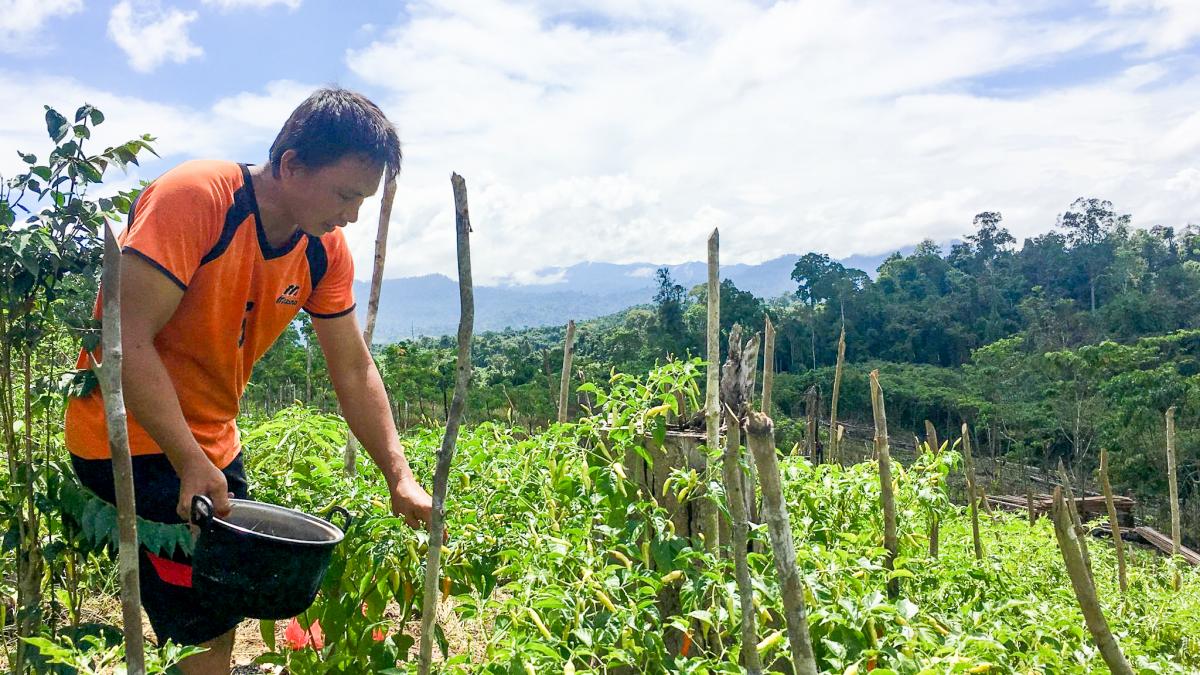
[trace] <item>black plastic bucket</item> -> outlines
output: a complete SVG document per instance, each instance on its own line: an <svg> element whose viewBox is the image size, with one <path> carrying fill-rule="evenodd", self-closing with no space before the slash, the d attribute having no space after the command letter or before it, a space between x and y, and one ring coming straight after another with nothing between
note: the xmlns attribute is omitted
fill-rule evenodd
<svg viewBox="0 0 1200 675"><path fill-rule="evenodd" d="M280 506L246 500L231 499L232 511L226 518L215 517L212 503L206 496L198 495L193 498L191 519L201 530L193 555L193 588L200 598L250 618L281 619L293 617L305 611L313 602L329 563L333 549L344 537L343 531L326 520ZM348 528L352 517L342 507L333 507L327 515L340 514L344 519L343 527Z"/></svg>

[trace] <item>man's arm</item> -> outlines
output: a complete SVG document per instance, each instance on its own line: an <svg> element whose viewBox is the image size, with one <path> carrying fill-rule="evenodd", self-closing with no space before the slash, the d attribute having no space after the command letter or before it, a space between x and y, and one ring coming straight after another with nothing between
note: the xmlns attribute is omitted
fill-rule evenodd
<svg viewBox="0 0 1200 675"><path fill-rule="evenodd" d="M328 365L328 371L344 416L352 432L382 471L390 491L393 514L404 517L411 527L429 523L432 506L431 497L415 480L397 436L387 395L380 376L363 338L355 314L351 312L343 316L326 319L314 318L312 323Z"/></svg>
<svg viewBox="0 0 1200 675"><path fill-rule="evenodd" d="M209 459L197 442L183 415L174 385L154 345L154 338L175 312L183 296L183 291L173 282L137 255L123 255L121 259L121 321L124 362L122 370L125 402L130 413L164 451L182 482L176 511L185 521L189 519L192 495L205 494L213 501L217 515L227 515L230 509L227 482L224 475Z"/></svg>

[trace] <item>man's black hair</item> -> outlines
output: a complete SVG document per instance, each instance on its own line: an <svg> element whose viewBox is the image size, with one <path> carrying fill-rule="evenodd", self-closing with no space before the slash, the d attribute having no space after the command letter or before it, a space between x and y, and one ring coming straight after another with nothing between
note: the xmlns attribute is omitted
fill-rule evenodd
<svg viewBox="0 0 1200 675"><path fill-rule="evenodd" d="M270 159L273 175L279 177L281 157L289 149L294 150L301 164L314 169L332 164L349 155L359 155L373 162L388 166L388 173L398 173L402 155L397 131L378 106L361 94L340 88L323 88L314 92L292 112L270 148Z"/></svg>

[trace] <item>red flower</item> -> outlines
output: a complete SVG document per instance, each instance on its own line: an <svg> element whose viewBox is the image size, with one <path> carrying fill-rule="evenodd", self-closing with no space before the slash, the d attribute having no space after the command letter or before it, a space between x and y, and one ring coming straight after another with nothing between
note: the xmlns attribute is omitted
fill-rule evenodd
<svg viewBox="0 0 1200 675"><path fill-rule="evenodd" d="M306 631L295 617L293 618L287 627L284 634L286 645L293 650L299 650L309 646L318 651L324 647L324 637L318 620L314 620Z"/></svg>
<svg viewBox="0 0 1200 675"><path fill-rule="evenodd" d="M377 642L383 641L386 637L385 631L381 628L377 628L372 631L372 639ZM361 607L361 613L365 618L367 615L367 604L363 603Z"/></svg>

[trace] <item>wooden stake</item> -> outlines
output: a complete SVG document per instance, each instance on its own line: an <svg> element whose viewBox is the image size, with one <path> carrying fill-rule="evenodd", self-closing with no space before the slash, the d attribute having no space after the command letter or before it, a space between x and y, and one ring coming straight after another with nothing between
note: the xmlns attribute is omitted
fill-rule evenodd
<svg viewBox="0 0 1200 675"><path fill-rule="evenodd" d="M390 218L397 186L397 167L388 167L382 198L375 245L374 260L366 321L363 337L369 351L372 343L378 310L387 249L387 242ZM348 432L347 443L344 452L344 472L352 477L356 472L356 459L358 443L352 432Z"/></svg>
<svg viewBox="0 0 1200 675"><path fill-rule="evenodd" d="M707 242L708 254L706 352L707 362L705 400L706 444L710 451L715 451L719 446L720 400L720 356L719 341L720 319L719 256L719 231L714 229ZM713 527L705 538L705 548L710 551L718 551L719 539L718 528Z"/></svg>
<svg viewBox="0 0 1200 675"><path fill-rule="evenodd" d="M1121 652L1120 647L1110 630L1099 604L1089 569L1083 558L1070 511L1063 502L1062 488L1055 488L1052 512L1056 535L1073 589L1085 619L1086 624L1110 671L1117 675L1130 675L1134 672Z"/></svg>
<svg viewBox="0 0 1200 675"><path fill-rule="evenodd" d="M818 426L817 408L819 394L815 385L813 385L806 391L806 423L805 446L805 454L811 462L816 463L817 459L816 444L819 431Z"/></svg>
<svg viewBox="0 0 1200 675"><path fill-rule="evenodd" d="M1072 487L1071 478L1060 458L1058 469L1067 500L1067 507L1076 532L1082 558L1085 563L1088 574L1091 575L1093 571L1087 539L1077 508Z"/></svg>
<svg viewBox="0 0 1200 675"><path fill-rule="evenodd" d="M574 320L568 320L564 342L564 351L560 382L557 423L565 423L568 418L568 404L570 377L574 351L575 325Z"/></svg>
<svg viewBox="0 0 1200 675"><path fill-rule="evenodd" d="M1122 593L1126 592L1128 588L1125 554L1122 538L1108 473L1107 455L1106 450L1102 449L1100 456L1099 478L1104 494L1117 556L1119 586Z"/></svg>
<svg viewBox="0 0 1200 675"><path fill-rule="evenodd" d="M939 554L940 524L940 519L936 512L930 512L929 539L929 556L932 558L937 558ZM926 443L936 458L940 456L941 447L938 441L937 433L935 428L931 421L925 419ZM937 487L941 488L941 481L939 478Z"/></svg>
<svg viewBox="0 0 1200 675"><path fill-rule="evenodd" d="M870 372L871 400L875 427L874 446L877 455L881 488L881 498L884 521L884 546L887 552L883 567L890 572L894 571L894 562L898 554L897 528L895 498L891 477L890 454L884 396L878 378L878 369ZM889 596L894 599L899 596L899 578L891 578L888 583Z"/></svg>
<svg viewBox="0 0 1200 675"><path fill-rule="evenodd" d="M1166 413L1166 433L1168 476L1169 500L1171 512L1172 561L1179 562L1175 559L1180 555L1181 542L1180 512L1178 491L1175 444L1175 427L1174 418L1176 410L1176 406L1170 406ZM1177 592L1181 587L1181 573L1176 569L1174 580L1174 587Z"/></svg>
<svg viewBox="0 0 1200 675"><path fill-rule="evenodd" d="M145 673L144 643L141 614L138 545L133 475L122 383L122 372L120 250L110 227L106 221L103 274L102 363L92 363L101 387L111 454L118 519L119 554L118 565L120 579L123 628L126 644L127 669L130 675L141 675Z"/></svg>
<svg viewBox="0 0 1200 675"><path fill-rule="evenodd" d="M438 452L434 481L433 503L429 531L429 541L422 610L422 623L419 671L422 675L429 675L432 657L433 625L436 614L441 546L444 536L444 516L449 470L454 454L459 426L465 412L467 392L472 370L470 358L474 311L469 235L471 231L465 180L455 172L451 178L455 202L460 303L460 318L457 335L458 341L455 388L444 436Z"/></svg>
<svg viewBox="0 0 1200 675"><path fill-rule="evenodd" d="M762 514L767 524L783 599L794 672L798 675L816 675L817 671L808 626L802 586L796 565L795 552L787 508L783 498L774 438L772 420L762 413L750 412L747 423L748 443L756 461L763 498Z"/></svg>
<svg viewBox="0 0 1200 675"><path fill-rule="evenodd" d="M764 333L764 350L761 412L767 415L771 416L772 393L775 368L774 360L775 350L775 340L776 332L768 315L765 320Z"/></svg>
<svg viewBox="0 0 1200 675"><path fill-rule="evenodd" d="M841 435L835 432L839 427L837 419L839 396L844 364L846 344L846 335L844 322L839 337L834 378L831 396L830 417L830 445L829 462L834 463L841 462L840 451Z"/></svg>
<svg viewBox="0 0 1200 675"><path fill-rule="evenodd" d="M723 463L727 500L732 521L730 546L735 565L741 612L742 663L749 673L756 675L762 668L756 647L758 640L755 625L755 610L753 604L753 593L747 560L748 525L745 493L746 479L741 467L741 427L739 418L735 412L726 407L726 416L728 427Z"/></svg>
<svg viewBox="0 0 1200 675"><path fill-rule="evenodd" d="M972 534L975 558L982 561L983 555L982 541L980 535L975 471L968 424L962 423L962 442L965 468L967 476L967 490L969 507L972 523Z"/></svg>
<svg viewBox="0 0 1200 675"><path fill-rule="evenodd" d="M1036 524L1036 512L1034 506L1034 500L1032 488L1028 481L1026 481L1027 514L1029 523L1032 526Z"/></svg>

